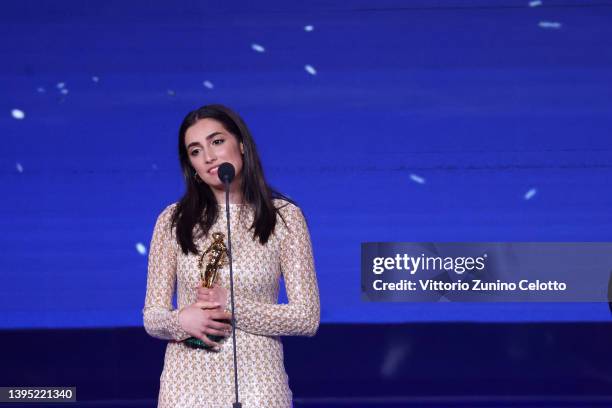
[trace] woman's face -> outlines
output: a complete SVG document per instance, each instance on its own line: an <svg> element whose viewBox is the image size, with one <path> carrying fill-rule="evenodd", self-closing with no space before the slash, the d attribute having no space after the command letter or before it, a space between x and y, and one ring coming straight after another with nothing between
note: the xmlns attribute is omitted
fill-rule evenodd
<svg viewBox="0 0 612 408"><path fill-rule="evenodd" d="M233 183L240 183L241 179L243 144L238 142L237 138L225 129L221 123L213 119L206 118L197 121L196 123L187 129L185 136L185 143L189 159L193 167L201 179L212 188L223 189L223 184L219 178L217 172L219 165L225 162L231 163L235 169L235 177Z"/></svg>

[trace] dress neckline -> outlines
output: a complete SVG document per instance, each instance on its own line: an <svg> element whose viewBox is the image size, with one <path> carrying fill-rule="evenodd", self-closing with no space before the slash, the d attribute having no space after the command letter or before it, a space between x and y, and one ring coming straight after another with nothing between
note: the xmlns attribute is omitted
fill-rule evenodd
<svg viewBox="0 0 612 408"><path fill-rule="evenodd" d="M249 206L249 204L247 203L229 203L230 207L240 207ZM227 205L224 203L219 203L218 202L217 207L224 207Z"/></svg>

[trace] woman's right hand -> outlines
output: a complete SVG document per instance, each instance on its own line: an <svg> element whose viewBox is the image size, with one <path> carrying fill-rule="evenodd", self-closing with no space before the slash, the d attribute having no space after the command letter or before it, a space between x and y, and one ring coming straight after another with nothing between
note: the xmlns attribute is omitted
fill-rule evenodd
<svg viewBox="0 0 612 408"><path fill-rule="evenodd" d="M206 335L214 335L226 337L231 333L231 324L221 322L218 320L231 320L231 314L220 309L220 304L211 302L205 302L199 301L182 309L179 313L178 317L181 328L192 336L202 340L206 344L214 349L218 350L221 345L209 339Z"/></svg>

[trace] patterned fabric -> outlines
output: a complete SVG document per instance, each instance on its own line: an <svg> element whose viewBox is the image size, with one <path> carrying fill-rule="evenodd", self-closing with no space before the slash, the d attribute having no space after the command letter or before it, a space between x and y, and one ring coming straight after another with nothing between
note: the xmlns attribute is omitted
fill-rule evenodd
<svg viewBox="0 0 612 408"><path fill-rule="evenodd" d="M283 200L273 200L282 217L278 217L275 231L264 246L247 231L253 219L253 211L248 205L230 204L236 317L236 337L240 399L244 408L284 408L292 406L292 396L283 362L282 335L300 335L313 336L318 328L320 316L319 294L313 259L309 232L301 209ZM166 350L163 370L161 375L158 408L230 407L234 400L232 341L231 336L223 341L219 352L188 348L181 341L191 336L180 327L177 314L184 307L194 303L199 282L198 258L195 254L184 255L176 239L175 229L171 227L171 216L176 206L175 202L165 208L157 219L150 247L146 296L143 312L144 328L151 336L169 341ZM208 235L195 240L200 252L211 244L213 232L220 231L226 235L226 205L219 205L219 216ZM281 274L285 282L288 304L277 304ZM219 283L229 289L229 265L220 269ZM171 305L176 286L178 310ZM203 234L197 225L194 230L195 238Z"/></svg>

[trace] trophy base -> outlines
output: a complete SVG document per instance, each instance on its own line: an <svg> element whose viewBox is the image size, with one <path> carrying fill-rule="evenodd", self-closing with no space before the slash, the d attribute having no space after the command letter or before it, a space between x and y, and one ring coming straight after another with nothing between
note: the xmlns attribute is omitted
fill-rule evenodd
<svg viewBox="0 0 612 408"><path fill-rule="evenodd" d="M191 348L198 349L202 349L206 350L213 351L213 348L202 341L202 340L195 337L190 337L184 341L185 345ZM219 343L225 338L222 336L208 335L207 337L214 342Z"/></svg>

